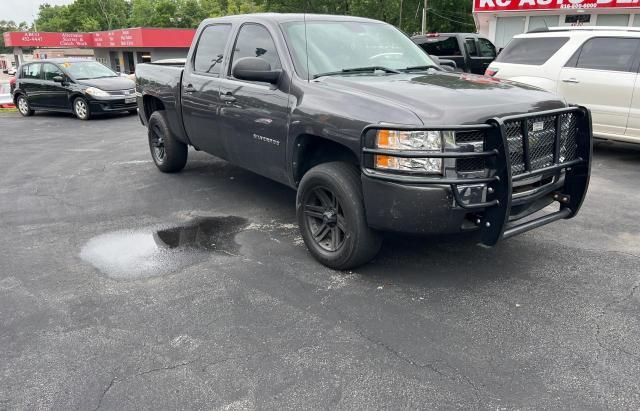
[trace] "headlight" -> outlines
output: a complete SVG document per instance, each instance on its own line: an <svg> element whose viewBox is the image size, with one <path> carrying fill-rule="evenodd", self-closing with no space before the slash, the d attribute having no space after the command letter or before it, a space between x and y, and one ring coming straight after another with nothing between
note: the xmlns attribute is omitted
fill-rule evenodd
<svg viewBox="0 0 640 411"><path fill-rule="evenodd" d="M107 92L98 88L93 87L89 87L84 91L88 94L95 97L107 97L110 95Z"/></svg>
<svg viewBox="0 0 640 411"><path fill-rule="evenodd" d="M411 151L425 151L442 152L446 143L454 140L454 131L403 131L382 129L377 132L376 139L376 147L382 149L402 150ZM384 155L375 155L375 168L380 169L429 173L442 173L442 158L406 158Z"/></svg>

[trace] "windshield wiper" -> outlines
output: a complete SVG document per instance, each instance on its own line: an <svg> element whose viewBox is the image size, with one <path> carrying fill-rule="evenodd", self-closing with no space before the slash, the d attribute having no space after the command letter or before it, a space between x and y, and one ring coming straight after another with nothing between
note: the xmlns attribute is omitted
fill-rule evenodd
<svg viewBox="0 0 640 411"><path fill-rule="evenodd" d="M436 65L422 65L418 66L410 66L403 69L401 71L405 72L416 71L424 71L429 69L433 69L440 70L442 69Z"/></svg>
<svg viewBox="0 0 640 411"><path fill-rule="evenodd" d="M382 66L370 66L366 67L362 67L343 69L339 71L328 72L316 74L312 77L315 79L319 77L325 76L329 76L345 74L352 73L365 73L379 71L383 71L387 73L394 73L396 74L401 73L400 71Z"/></svg>

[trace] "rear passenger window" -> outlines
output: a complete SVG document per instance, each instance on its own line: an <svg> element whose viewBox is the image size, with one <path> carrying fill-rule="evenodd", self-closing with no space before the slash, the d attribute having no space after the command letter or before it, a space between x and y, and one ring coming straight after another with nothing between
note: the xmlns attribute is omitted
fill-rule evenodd
<svg viewBox="0 0 640 411"><path fill-rule="evenodd" d="M239 58L250 57L259 57L267 61L271 66L271 70L280 69L281 65L273 39L267 29L263 26L256 24L245 24L241 28L237 38L232 58L232 66Z"/></svg>
<svg viewBox="0 0 640 411"><path fill-rule="evenodd" d="M431 38L427 38L425 42L418 45L429 54L439 56L460 56L461 52L459 47L457 37L433 37Z"/></svg>
<svg viewBox="0 0 640 411"><path fill-rule="evenodd" d="M27 79L40 79L41 64L30 64L26 66L25 66L23 70L23 73L22 78Z"/></svg>
<svg viewBox="0 0 640 411"><path fill-rule="evenodd" d="M633 60L640 41L639 39L619 38L592 38L583 45L574 63L576 68L590 69L612 71L632 71Z"/></svg>
<svg viewBox="0 0 640 411"><path fill-rule="evenodd" d="M219 74L223 59L224 51L230 32L231 26L227 24L222 25L212 25L205 28L202 32L198 41L193 62L194 67L194 71L203 73L214 74Z"/></svg>
<svg viewBox="0 0 640 411"><path fill-rule="evenodd" d="M538 65L542 65L558 51L569 39L568 37L541 37L539 38L514 38L497 57L496 62L500 62L516 64Z"/></svg>

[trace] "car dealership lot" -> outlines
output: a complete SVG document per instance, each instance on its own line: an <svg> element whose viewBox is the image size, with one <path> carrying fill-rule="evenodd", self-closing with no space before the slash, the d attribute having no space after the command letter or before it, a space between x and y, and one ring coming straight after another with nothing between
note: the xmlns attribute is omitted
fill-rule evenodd
<svg viewBox="0 0 640 411"><path fill-rule="evenodd" d="M0 323L0 408L394 408L640 408L640 339L640 227L639 210L640 147L599 144L595 152L591 189L584 206L577 218L543 227L486 250L461 239L421 239L389 236L380 255L370 264L352 272L334 272L320 265L307 253L296 228L293 191L192 149L186 170L176 175L161 174L151 162L144 130L135 116L115 116L82 123L69 115L39 114L25 119L14 113L0 113ZM147 232L208 217L238 217L236 230L219 238L221 245L187 258L171 252L139 277L119 277L91 265L86 250L91 243L117 264L133 261L138 267L146 259L126 259L137 251L135 238L121 231ZM116 247L128 240L132 250ZM116 244L99 242L114 237Z"/></svg>

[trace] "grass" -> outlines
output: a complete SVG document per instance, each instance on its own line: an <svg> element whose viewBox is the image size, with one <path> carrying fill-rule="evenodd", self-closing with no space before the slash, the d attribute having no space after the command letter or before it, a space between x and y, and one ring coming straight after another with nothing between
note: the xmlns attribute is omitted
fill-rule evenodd
<svg viewBox="0 0 640 411"><path fill-rule="evenodd" d="M16 108L0 108L0 113L12 113L17 111Z"/></svg>

